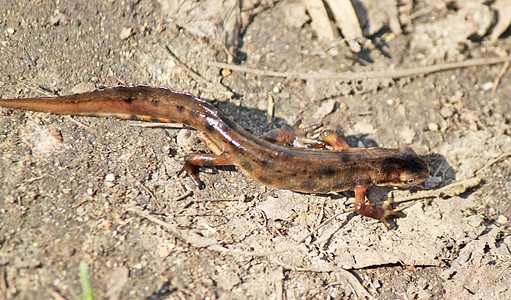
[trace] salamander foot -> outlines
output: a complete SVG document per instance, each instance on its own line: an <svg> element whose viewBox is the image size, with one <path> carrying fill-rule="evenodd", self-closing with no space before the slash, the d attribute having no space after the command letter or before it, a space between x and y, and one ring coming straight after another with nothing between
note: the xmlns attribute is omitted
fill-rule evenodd
<svg viewBox="0 0 511 300"><path fill-rule="evenodd" d="M354 210L358 214L376 219L380 221L389 229L391 228L390 224L388 223L387 219L391 217L402 217L403 213L400 211L392 209L392 205L394 201L392 193L390 193L388 199L381 206L377 206L373 204L367 203L366 204L365 197L367 187L358 187L355 191L356 200Z"/></svg>
<svg viewBox="0 0 511 300"><path fill-rule="evenodd" d="M198 173L199 167L193 165L187 161L183 166L177 173L178 176L185 172L189 175L194 183L199 189L203 189L205 188L205 184L200 179L198 175Z"/></svg>

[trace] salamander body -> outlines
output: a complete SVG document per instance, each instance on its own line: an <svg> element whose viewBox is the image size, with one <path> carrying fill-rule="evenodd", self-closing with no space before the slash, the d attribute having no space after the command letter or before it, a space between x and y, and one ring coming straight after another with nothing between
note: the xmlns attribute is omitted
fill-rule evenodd
<svg viewBox="0 0 511 300"><path fill-rule="evenodd" d="M198 168L231 165L235 166L260 183L270 187L306 193L324 194L350 190L354 190L356 198L355 209L358 213L381 220L386 224L385 219L394 213L386 208L376 207L366 203L365 199L366 189L373 185L382 186L409 187L423 182L429 175L429 166L410 148L349 148L342 139L338 138L332 145L335 150L297 148L276 144L250 133L234 122L226 117L213 105L190 94L174 91L169 88L141 86L121 86L66 96L38 98L14 99L0 99L0 106L11 108L59 114L107 117L162 122L179 122L194 128L203 133L206 138L206 143L213 153L207 154L198 153L189 155L183 169L189 174L197 185L202 186L197 174ZM336 142L347 146L341 149L335 147Z"/></svg>

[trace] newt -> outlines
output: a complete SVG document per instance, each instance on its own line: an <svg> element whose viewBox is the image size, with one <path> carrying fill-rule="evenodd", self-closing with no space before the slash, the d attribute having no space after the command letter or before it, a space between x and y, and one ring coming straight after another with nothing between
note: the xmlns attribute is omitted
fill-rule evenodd
<svg viewBox="0 0 511 300"><path fill-rule="evenodd" d="M287 131L277 131L265 137L253 135L228 118L212 104L187 93L174 91L167 88L139 85L135 86L120 86L64 96L17 99L0 99L0 105L6 108L27 110L58 114L109 117L168 123L173 122L181 123L196 129L204 135L206 144L213 153L195 153L188 155L181 171L188 173L199 188L203 188L203 184L198 175L199 167L235 166L247 175L262 184L274 188L313 194L327 194L350 190L355 192L354 211L358 214L380 220L388 227L387 218L397 214L389 205L377 206L366 202L366 190L371 186L411 187L425 181L429 175L429 166L410 147L394 148L351 148L345 141L332 131L326 130L321 133L321 141L334 149L313 149L292 147L285 145L294 136L286 137Z"/></svg>

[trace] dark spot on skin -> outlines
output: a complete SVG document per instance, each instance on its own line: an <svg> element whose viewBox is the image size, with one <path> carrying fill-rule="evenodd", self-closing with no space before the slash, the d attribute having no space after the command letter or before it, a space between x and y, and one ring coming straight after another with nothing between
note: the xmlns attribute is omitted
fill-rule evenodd
<svg viewBox="0 0 511 300"><path fill-rule="evenodd" d="M313 191L317 189L317 184L315 182L311 181L307 181L302 184L302 188L308 191Z"/></svg>
<svg viewBox="0 0 511 300"><path fill-rule="evenodd" d="M181 105L176 105L176 109L180 112L183 112L185 109L185 107Z"/></svg>
<svg viewBox="0 0 511 300"><path fill-rule="evenodd" d="M338 183L335 183L333 187L331 187L335 190L333 191L342 191L347 189L347 188L346 184L341 182L336 182Z"/></svg>
<svg viewBox="0 0 511 300"><path fill-rule="evenodd" d="M330 166L325 166L327 167L320 168L318 171L318 172L320 176L329 177L333 176L336 174L336 170L332 167Z"/></svg>
<svg viewBox="0 0 511 300"><path fill-rule="evenodd" d="M274 161L270 159L262 159L260 162L261 166L266 168L270 168L274 165Z"/></svg>
<svg viewBox="0 0 511 300"><path fill-rule="evenodd" d="M128 104L131 104L134 100L133 98L129 97L125 98L124 97L123 101Z"/></svg>
<svg viewBox="0 0 511 300"><path fill-rule="evenodd" d="M346 155L341 155L341 159L343 163L346 163L350 161L351 160L350 156Z"/></svg>
<svg viewBox="0 0 511 300"><path fill-rule="evenodd" d="M262 183L266 185L271 185L273 181L270 178L263 176L259 177L258 180Z"/></svg>
<svg viewBox="0 0 511 300"><path fill-rule="evenodd" d="M160 103L158 99L153 99L155 98L151 99L151 104L156 107L157 105L158 107Z"/></svg>
<svg viewBox="0 0 511 300"><path fill-rule="evenodd" d="M211 124L207 123L205 125L205 129L207 132L211 132L214 131L214 128Z"/></svg>
<svg viewBox="0 0 511 300"><path fill-rule="evenodd" d="M245 162L241 164L241 167L248 172L252 172L253 171L253 167L251 163L247 162Z"/></svg>

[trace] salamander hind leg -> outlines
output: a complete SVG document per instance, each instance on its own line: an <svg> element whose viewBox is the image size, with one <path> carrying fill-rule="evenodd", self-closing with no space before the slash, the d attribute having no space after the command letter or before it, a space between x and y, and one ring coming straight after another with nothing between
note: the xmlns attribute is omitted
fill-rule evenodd
<svg viewBox="0 0 511 300"><path fill-rule="evenodd" d="M377 206L367 203L366 202L366 191L369 186L361 186L356 188L355 189L355 204L354 211L358 214L376 219L380 221L389 229L391 227L386 218L393 217L398 217L403 216L401 212L392 209L393 198L389 197L387 201L386 200L382 206Z"/></svg>
<svg viewBox="0 0 511 300"><path fill-rule="evenodd" d="M190 155L186 158L186 162L178 173L178 175L184 172L191 176L194 183L199 189L203 189L205 187L204 183L200 179L198 173L200 167L207 167L226 166L233 165L232 158L225 153L221 154L222 155L210 154L195 153Z"/></svg>
<svg viewBox="0 0 511 300"><path fill-rule="evenodd" d="M324 143L320 140L313 138L309 138L308 136L315 133L323 125L317 124L308 127L302 128L295 126L288 126L274 129L262 135L261 138L276 144L287 145L304 148L324 148Z"/></svg>
<svg viewBox="0 0 511 300"><path fill-rule="evenodd" d="M335 150L345 150L350 148L346 141L340 137L337 133L332 130L326 130L322 131L319 136L319 139L326 144L330 146Z"/></svg>

